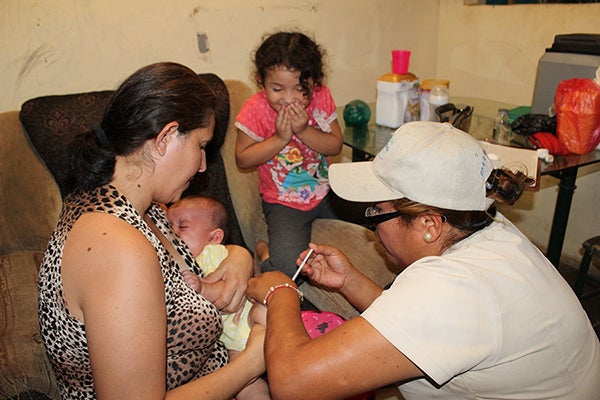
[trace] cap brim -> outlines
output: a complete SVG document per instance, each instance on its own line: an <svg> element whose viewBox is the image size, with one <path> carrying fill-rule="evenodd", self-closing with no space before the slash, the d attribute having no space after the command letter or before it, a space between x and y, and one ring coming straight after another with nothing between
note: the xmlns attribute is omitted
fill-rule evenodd
<svg viewBox="0 0 600 400"><path fill-rule="evenodd" d="M372 167L372 162L369 161L365 162L337 163L330 165L329 172L329 179L332 190L340 197L348 201L363 202L375 202L395 200L406 196L402 193L395 191L386 186L374 173Z"/></svg>

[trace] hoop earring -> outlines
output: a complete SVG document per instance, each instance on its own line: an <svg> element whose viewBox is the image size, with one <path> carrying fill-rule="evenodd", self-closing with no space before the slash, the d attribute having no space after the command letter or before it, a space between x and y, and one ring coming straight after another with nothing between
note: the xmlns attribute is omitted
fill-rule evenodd
<svg viewBox="0 0 600 400"><path fill-rule="evenodd" d="M423 236L423 238L426 242L430 242L432 240L433 236L430 232L425 232Z"/></svg>

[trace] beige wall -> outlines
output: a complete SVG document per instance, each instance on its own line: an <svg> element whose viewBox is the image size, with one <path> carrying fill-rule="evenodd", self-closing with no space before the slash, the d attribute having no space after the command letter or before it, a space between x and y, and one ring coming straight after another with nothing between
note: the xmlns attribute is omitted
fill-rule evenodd
<svg viewBox="0 0 600 400"><path fill-rule="evenodd" d="M438 53L436 72L452 80L452 92L458 95L487 98L520 105L531 105L538 61L548 47L552 45L555 34L592 33L600 34L600 4L543 4L503 6L463 6L463 0L441 0L440 5L440 13L438 37Z"/></svg>
<svg viewBox="0 0 600 400"><path fill-rule="evenodd" d="M440 5L438 48L436 69L437 74L451 80L451 94L492 99L518 105L531 105L538 61L548 47L552 45L555 35L573 33L600 33L600 4L556 4L500 6L463 6L463 0L441 0ZM563 250L564 260L572 264L579 264L581 244L584 239L600 234L600 165L580 168ZM544 177L541 190L536 193L528 193L511 208L503 210L534 242L544 249L547 244L557 191L558 178Z"/></svg>
<svg viewBox="0 0 600 400"><path fill-rule="evenodd" d="M251 83L249 55L264 33L280 28L300 28L314 35L328 51L329 83L339 106L355 98L375 101L375 82L378 76L390 70L390 49L401 48L413 50L410 69L421 78L439 77L451 79L451 94L492 99L515 104L530 104L538 59L559 33L600 33L600 4L574 5L463 6L463 0L265 0L261 1L243 0L0 0L0 87L4 90L0 100L0 111L18 109L25 100L36 96L113 88L123 78L142 65L161 60L179 61L199 72L216 72L223 78L238 79ZM567 257L578 262L581 240L600 233L600 213L595 212L600 195L599 174L591 174L599 168L582 168L564 249ZM520 227L541 247L545 247L556 194L556 178L545 178L541 192L525 196L510 213ZM198 34L206 34L209 52L200 54L196 39Z"/></svg>
<svg viewBox="0 0 600 400"><path fill-rule="evenodd" d="M410 48L416 52L411 69L434 74L436 53L438 0L377 0L373 1L349 0L278 1L226 0L5 0L0 2L0 85L5 93L0 98L0 111L18 108L25 100L35 96L112 88L121 79L141 66L155 61L170 60L184 63L199 72L217 72L222 78L234 78L250 82L250 53L258 44L263 34L281 28L287 29L300 28L311 34L328 50L329 83L340 105L354 98L375 99L375 79L392 68L390 50L394 48ZM209 51L201 55L196 40L198 34L206 34ZM431 21L431 28L422 29L423 19Z"/></svg>

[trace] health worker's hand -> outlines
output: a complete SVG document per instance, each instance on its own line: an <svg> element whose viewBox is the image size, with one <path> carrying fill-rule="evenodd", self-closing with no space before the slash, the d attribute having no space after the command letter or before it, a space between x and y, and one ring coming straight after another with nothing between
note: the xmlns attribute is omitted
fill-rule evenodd
<svg viewBox="0 0 600 400"><path fill-rule="evenodd" d="M349 276L355 268L350 262L348 258L338 249L332 246L311 244L309 245L314 251L304 267L302 273L306 275L310 280L328 288L341 290L343 288ZM308 249L300 254L296 262L300 264L309 251Z"/></svg>

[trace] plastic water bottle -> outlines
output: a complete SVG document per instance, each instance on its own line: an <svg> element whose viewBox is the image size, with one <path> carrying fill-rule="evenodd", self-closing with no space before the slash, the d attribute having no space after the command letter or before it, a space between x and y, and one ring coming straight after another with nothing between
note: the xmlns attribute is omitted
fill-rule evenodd
<svg viewBox="0 0 600 400"><path fill-rule="evenodd" d="M494 141L498 144L504 145L508 145L511 140L512 132L511 128L507 109L499 109L497 116L495 120L493 132L493 137Z"/></svg>

